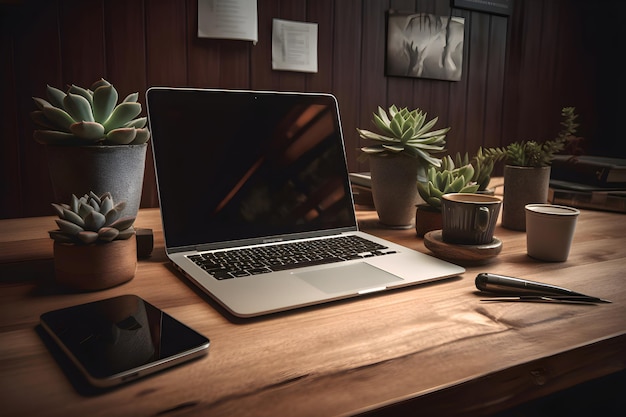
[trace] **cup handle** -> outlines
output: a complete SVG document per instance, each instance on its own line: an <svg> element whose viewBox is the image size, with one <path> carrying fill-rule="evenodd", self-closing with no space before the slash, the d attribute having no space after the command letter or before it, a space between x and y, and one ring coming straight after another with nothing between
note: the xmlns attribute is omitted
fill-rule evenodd
<svg viewBox="0 0 626 417"><path fill-rule="evenodd" d="M490 214L490 210L486 207L482 206L477 210L476 215L476 225L480 232L483 232L487 230L489 223Z"/></svg>

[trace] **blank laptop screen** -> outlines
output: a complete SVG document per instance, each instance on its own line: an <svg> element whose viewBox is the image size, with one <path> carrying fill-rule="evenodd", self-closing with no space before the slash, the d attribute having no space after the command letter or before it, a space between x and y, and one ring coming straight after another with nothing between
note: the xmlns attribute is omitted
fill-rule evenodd
<svg viewBox="0 0 626 417"><path fill-rule="evenodd" d="M207 249L245 243L263 242L272 237L283 237L287 235L306 236L315 231L354 230L356 225L336 100L330 95L236 91L153 88L146 93L161 208L168 248L187 248L205 245Z"/></svg>

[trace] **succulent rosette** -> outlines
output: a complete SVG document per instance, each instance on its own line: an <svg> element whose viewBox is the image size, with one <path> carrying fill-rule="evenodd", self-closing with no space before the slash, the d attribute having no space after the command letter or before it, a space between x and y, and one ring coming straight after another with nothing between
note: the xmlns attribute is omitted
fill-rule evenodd
<svg viewBox="0 0 626 417"><path fill-rule="evenodd" d="M146 117L138 117L143 109L138 101L138 93L131 93L118 103L118 93L112 84L101 78L88 89L71 85L66 93L48 84L46 91L46 99L33 97L38 109L31 112L31 116L38 128L34 132L34 139L41 144L53 145L77 146L84 145L138 145L147 142L150 137Z"/></svg>
<svg viewBox="0 0 626 417"><path fill-rule="evenodd" d="M60 229L49 231L50 238L61 243L85 244L110 242L114 240L126 240L135 234L134 223L135 217L120 215L126 204L122 202L115 204L110 193L105 193L101 197L91 192L79 198L73 195L70 204L51 204L60 218L55 220Z"/></svg>

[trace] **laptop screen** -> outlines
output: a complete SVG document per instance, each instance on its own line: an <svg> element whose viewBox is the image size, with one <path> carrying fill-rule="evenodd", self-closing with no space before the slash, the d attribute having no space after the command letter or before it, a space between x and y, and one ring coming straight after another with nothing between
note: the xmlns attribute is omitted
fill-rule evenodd
<svg viewBox="0 0 626 417"><path fill-rule="evenodd" d="M263 242L274 239L318 235L331 230L355 230L356 224L337 104L333 95L317 94L161 88L156 87L147 91L147 104L161 209L167 248L189 248L200 246L207 249Z"/></svg>

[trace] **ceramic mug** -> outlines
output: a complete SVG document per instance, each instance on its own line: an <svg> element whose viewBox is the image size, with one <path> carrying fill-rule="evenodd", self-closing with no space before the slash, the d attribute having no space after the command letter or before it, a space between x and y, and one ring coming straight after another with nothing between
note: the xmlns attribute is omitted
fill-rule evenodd
<svg viewBox="0 0 626 417"><path fill-rule="evenodd" d="M483 194L465 193L451 193L442 195L442 238L445 243L472 245L488 244L492 242L495 228L502 202L498 197Z"/></svg>
<svg viewBox="0 0 626 417"><path fill-rule="evenodd" d="M525 206L526 222L527 254L534 258L547 261L564 261L568 258L578 217L580 213L578 209L570 207L550 204L529 204Z"/></svg>

